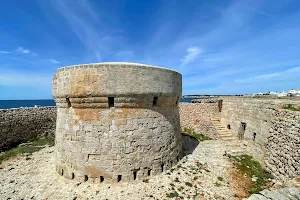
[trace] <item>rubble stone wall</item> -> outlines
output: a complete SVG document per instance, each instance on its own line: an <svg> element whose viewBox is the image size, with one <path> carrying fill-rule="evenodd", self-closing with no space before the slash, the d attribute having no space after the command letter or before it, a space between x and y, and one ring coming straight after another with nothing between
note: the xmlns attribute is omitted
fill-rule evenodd
<svg viewBox="0 0 300 200"><path fill-rule="evenodd" d="M300 112L281 109L283 105L290 104L295 105L299 105L299 102L286 99L282 100L278 99L269 100L263 99L257 99L236 97L234 98L224 98L223 101L221 116L221 121L225 126L229 125L232 132L238 137L238 133L242 122L246 123L246 129L244 133L244 139L254 144L255 148L251 150L252 155L266 165L267 169L271 171L273 175L281 179L290 178L300 176L300 125Z"/></svg>
<svg viewBox="0 0 300 200"><path fill-rule="evenodd" d="M11 148L21 143L37 137L43 136L55 133L56 111L56 107L40 107L36 108L26 108L4 109L0 109L0 152Z"/></svg>
<svg viewBox="0 0 300 200"><path fill-rule="evenodd" d="M220 114L218 106L218 102L205 102L201 103L180 103L179 105L180 117L180 122L181 128L186 128L193 129L196 133L200 133L213 138L218 138L218 134L215 128L211 123L211 119L220 119Z"/></svg>

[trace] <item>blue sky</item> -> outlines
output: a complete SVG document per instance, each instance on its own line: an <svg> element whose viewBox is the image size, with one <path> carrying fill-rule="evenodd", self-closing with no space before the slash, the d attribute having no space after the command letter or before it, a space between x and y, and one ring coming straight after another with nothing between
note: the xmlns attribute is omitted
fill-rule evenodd
<svg viewBox="0 0 300 200"><path fill-rule="evenodd" d="M149 1L133 0L32 0L28 1L16 0L2 0L0 9L0 99L48 99L52 97L51 90L52 77L57 68L67 65L100 62L124 61L141 63L160 66L176 70L183 74L183 94L235 94L287 90L300 87L300 0L239 0L235 1L213 0L187 0L183 1L168 0L164 1L153 0Z"/></svg>

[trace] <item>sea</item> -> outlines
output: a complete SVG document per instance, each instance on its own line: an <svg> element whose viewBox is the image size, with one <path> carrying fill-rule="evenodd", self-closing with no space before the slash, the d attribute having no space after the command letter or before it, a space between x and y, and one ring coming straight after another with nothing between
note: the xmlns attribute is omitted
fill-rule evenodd
<svg viewBox="0 0 300 200"><path fill-rule="evenodd" d="M19 107L33 107L37 105L38 106L55 106L55 103L53 99L45 99L43 100L0 100L0 109L21 108Z"/></svg>
<svg viewBox="0 0 300 200"><path fill-rule="evenodd" d="M0 109L6 109L15 108L26 107L43 106L55 106L55 103L53 99L48 99L44 100L0 100ZM179 101L181 102L185 102L190 103L193 98L183 98Z"/></svg>

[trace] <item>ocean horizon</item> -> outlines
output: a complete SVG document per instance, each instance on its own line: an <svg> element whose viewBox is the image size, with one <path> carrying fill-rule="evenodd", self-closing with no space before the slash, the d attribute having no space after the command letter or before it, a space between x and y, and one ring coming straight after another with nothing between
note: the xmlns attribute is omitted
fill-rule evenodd
<svg viewBox="0 0 300 200"><path fill-rule="evenodd" d="M9 109L14 108L27 107L44 106L55 106L55 101L52 99L43 99L39 100L0 100L0 109Z"/></svg>

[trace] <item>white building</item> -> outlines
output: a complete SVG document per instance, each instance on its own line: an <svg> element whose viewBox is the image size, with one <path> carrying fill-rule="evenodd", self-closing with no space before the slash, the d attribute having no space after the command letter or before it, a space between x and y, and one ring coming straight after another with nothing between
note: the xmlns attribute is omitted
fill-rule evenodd
<svg viewBox="0 0 300 200"><path fill-rule="evenodd" d="M287 92L286 92L282 91L284 92L279 92L278 95L278 97L286 97L287 96Z"/></svg>
<svg viewBox="0 0 300 200"><path fill-rule="evenodd" d="M293 89L288 91L288 96L293 96L300 97L300 89Z"/></svg>

